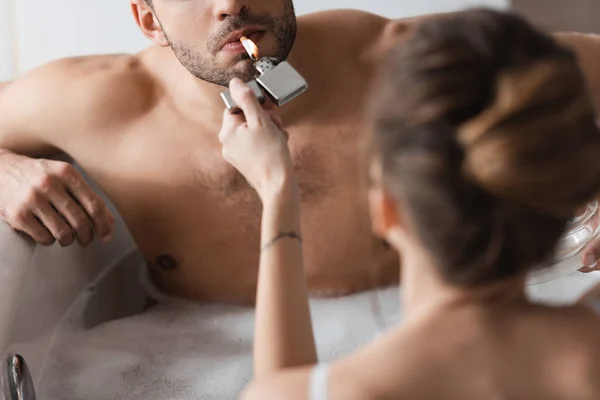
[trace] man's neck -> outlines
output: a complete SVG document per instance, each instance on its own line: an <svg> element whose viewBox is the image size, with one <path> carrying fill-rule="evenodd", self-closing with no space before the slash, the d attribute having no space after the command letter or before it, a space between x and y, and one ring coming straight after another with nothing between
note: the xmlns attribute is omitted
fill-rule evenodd
<svg viewBox="0 0 600 400"><path fill-rule="evenodd" d="M181 75L184 76L180 90L182 90L182 98L186 99L186 108L190 108L196 110L203 110L203 114L209 113L221 116L225 107L220 94L228 88L226 87L205 81L194 76L181 65L182 71Z"/></svg>
<svg viewBox="0 0 600 400"><path fill-rule="evenodd" d="M225 106L220 94L228 88L223 86L207 82L196 77L189 72L180 62L170 48L154 48L146 62L154 69L155 73L162 83L167 95L179 111L181 113L187 117L197 115L200 119L205 119L210 115L214 115L220 119L224 110Z"/></svg>

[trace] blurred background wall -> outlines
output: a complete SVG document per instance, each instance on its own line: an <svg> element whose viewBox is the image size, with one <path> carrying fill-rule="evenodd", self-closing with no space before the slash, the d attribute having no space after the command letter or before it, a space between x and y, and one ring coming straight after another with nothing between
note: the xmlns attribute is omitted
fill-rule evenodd
<svg viewBox="0 0 600 400"><path fill-rule="evenodd" d="M0 80L5 80L54 59L74 55L128 52L135 52L150 44L139 31L132 18L128 0L0 0ZM473 5L478 5L505 8L510 0L423 0L417 1L395 0L295 0L298 15L320 10L340 8L353 8L365 10L392 18L398 18L423 14L458 10Z"/></svg>
<svg viewBox="0 0 600 400"><path fill-rule="evenodd" d="M592 33L600 33L600 0L511 0L512 9L525 15L546 29L553 31L576 31Z"/></svg>
<svg viewBox="0 0 600 400"><path fill-rule="evenodd" d="M0 80L6 80L51 60L67 56L106 53L135 52L149 45L133 21L128 0L0 0ZM487 6L499 8L511 8L527 16L544 28L554 31L569 30L600 33L600 0L422 0L418 1L398 0L295 0L298 15L326 9L345 8L361 9L392 18L399 18L431 13L455 11L471 6Z"/></svg>

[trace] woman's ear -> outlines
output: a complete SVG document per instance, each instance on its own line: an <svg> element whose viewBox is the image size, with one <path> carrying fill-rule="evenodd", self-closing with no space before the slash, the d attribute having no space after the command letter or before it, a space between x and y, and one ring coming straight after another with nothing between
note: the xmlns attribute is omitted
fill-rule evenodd
<svg viewBox="0 0 600 400"><path fill-rule="evenodd" d="M368 197L372 226L372 230L374 234L381 238L389 241L390 237L390 233L400 226L401 222L398 202L385 188L383 184L383 168L381 162L375 159L371 162L369 170L370 186L368 193Z"/></svg>
<svg viewBox="0 0 600 400"><path fill-rule="evenodd" d="M400 225L401 221L399 217L398 205L396 200L386 192L384 188L378 185L372 187L369 191L369 197L370 211L372 223L372 231L378 236L384 239L389 239L389 233Z"/></svg>

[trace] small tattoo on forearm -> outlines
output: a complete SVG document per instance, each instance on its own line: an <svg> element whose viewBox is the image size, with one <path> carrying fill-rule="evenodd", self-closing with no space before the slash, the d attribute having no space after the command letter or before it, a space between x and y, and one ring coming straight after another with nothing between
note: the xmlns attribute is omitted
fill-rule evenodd
<svg viewBox="0 0 600 400"><path fill-rule="evenodd" d="M293 232L283 232L278 235L270 241L264 245L261 249L261 253L267 250L273 246L275 244L281 240L286 238L298 240L302 244L303 240L300 234L292 231Z"/></svg>

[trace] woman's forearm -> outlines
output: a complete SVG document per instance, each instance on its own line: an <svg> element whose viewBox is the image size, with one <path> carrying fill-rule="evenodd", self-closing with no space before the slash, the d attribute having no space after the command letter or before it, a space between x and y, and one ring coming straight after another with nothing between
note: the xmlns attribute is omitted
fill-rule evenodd
<svg viewBox="0 0 600 400"><path fill-rule="evenodd" d="M303 266L300 218L300 201L295 188L285 187L264 201L262 223L262 244L258 285L254 354L255 378L260 378L285 368L294 367L316 363L316 353L311 322L305 274Z"/></svg>

